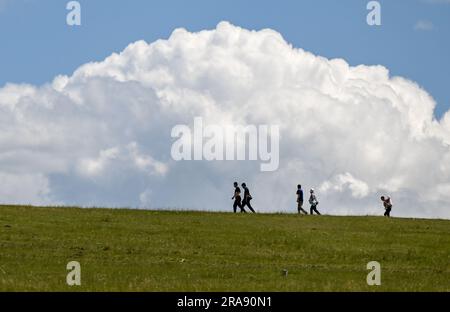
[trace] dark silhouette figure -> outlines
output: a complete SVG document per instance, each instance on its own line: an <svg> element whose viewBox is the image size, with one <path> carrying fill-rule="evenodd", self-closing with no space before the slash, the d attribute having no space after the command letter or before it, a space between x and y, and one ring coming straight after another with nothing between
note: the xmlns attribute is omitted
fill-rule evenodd
<svg viewBox="0 0 450 312"><path fill-rule="evenodd" d="M300 183L297 187L297 193L296 191L297 196L298 212L299 214L304 213L306 216L307 214L307 212L302 208L304 200L303 191L301 186Z"/></svg>
<svg viewBox="0 0 450 312"><path fill-rule="evenodd" d="M389 197L381 196L381 200L382 200L385 211L384 216L389 217L390 217L390 213L392 209L392 205L391 198Z"/></svg>
<svg viewBox="0 0 450 312"><path fill-rule="evenodd" d="M246 205L254 214L255 212L255 211L252 207L250 203L252 196L251 196L248 188L245 183L242 183L241 187L242 186L244 190L244 195L242 203L242 204L243 209Z"/></svg>
<svg viewBox="0 0 450 312"><path fill-rule="evenodd" d="M311 189L310 192L309 202L311 206L310 209L310 213L312 216L314 211L315 212L319 215L321 215L319 211L317 210L317 206L319 203L315 194L314 193L314 189Z"/></svg>
<svg viewBox="0 0 450 312"><path fill-rule="evenodd" d="M241 197L240 195L241 191L239 187L237 182L234 182L235 191L234 192L234 196L231 198L234 199L233 208L234 213L238 212L237 211L237 207L238 207L242 210L240 211L244 213L246 212L242 205L241 201Z"/></svg>

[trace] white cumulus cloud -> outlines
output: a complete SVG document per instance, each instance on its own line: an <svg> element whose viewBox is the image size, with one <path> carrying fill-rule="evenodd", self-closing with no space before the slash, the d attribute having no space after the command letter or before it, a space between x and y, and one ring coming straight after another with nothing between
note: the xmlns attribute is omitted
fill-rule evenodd
<svg viewBox="0 0 450 312"><path fill-rule="evenodd" d="M379 195L387 193L395 200L394 215L450 218L448 190L450 186L450 112L438 121L434 116L435 100L415 82L401 77L391 77L387 68L380 66L350 66L344 59L328 59L291 46L279 33L269 29L251 31L223 22L215 29L192 33L179 28L167 39L149 43L138 41L102 61L82 65L70 76L60 75L44 86L8 84L0 89L0 201L19 203L61 203L88 206L95 205L218 210L231 210L232 181L246 182L250 188L258 211L296 211L295 192L297 184L316 188L322 212L337 214L382 214ZM260 172L258 161L173 161L170 154L172 142L171 128L179 124L192 125L195 116L201 116L206 124L280 125L280 168L273 172Z"/></svg>
<svg viewBox="0 0 450 312"><path fill-rule="evenodd" d="M320 187L321 192L326 192L333 191L342 192L347 189L351 191L351 195L356 198L363 198L369 195L369 187L366 183L355 178L348 172L344 174L339 174L335 176L332 180L324 181Z"/></svg>

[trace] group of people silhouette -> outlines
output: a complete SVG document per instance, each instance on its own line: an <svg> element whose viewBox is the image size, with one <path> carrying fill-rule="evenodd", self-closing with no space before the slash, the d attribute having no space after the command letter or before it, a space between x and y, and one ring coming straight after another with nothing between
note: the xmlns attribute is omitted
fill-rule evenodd
<svg viewBox="0 0 450 312"><path fill-rule="evenodd" d="M238 182L234 182L234 194L232 198L234 201L233 206L233 210L235 214L239 206L241 213L246 213L245 207L246 205L251 212L256 213L251 204L252 197L246 183L242 183L241 185L244 190L243 200L241 197L241 190L239 186ZM309 192L310 193L308 201L310 205L310 213L312 216L315 212L317 215L321 215L317 208L319 203L317 197L313 188L311 188ZM297 205L298 213L307 215L309 213L303 209L304 198L304 194L300 183L297 187ZM385 211L384 216L390 217L390 213L392 209L392 202L390 197L386 196L381 196L381 200L382 200Z"/></svg>
<svg viewBox="0 0 450 312"><path fill-rule="evenodd" d="M233 210L235 214L239 206L241 213L246 213L245 207L247 206L251 212L256 213L251 204L252 197L246 183L242 183L241 185L244 190L243 199L241 196L241 190L239 186L238 182L234 182L234 194L232 198L234 201L233 206ZM310 192L309 202L311 206L310 209L310 214L316 213L316 214L320 215L320 213L317 209L317 206L319 203L313 189L311 189ZM297 195L298 211L299 213L303 212L304 214L308 214L303 208L303 191L300 184L299 186L298 184Z"/></svg>
<svg viewBox="0 0 450 312"><path fill-rule="evenodd" d="M234 182L235 192L234 190L234 195L232 198L233 201L234 199L233 208L235 214L237 211L237 207L239 207L241 211L241 212L246 213L246 211L244 208L246 205L254 214L255 212L250 203L252 197L248 188L246 185L246 183L242 183L241 186L243 187L244 191L244 197L242 201L241 198L241 191L239 187L238 182Z"/></svg>

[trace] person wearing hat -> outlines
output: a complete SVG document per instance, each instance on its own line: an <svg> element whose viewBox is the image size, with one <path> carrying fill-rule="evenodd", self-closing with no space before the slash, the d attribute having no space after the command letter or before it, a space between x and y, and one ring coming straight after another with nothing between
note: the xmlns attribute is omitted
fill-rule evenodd
<svg viewBox="0 0 450 312"><path fill-rule="evenodd" d="M381 200L383 203L383 207L384 205L385 211L384 216L389 217L390 217L390 213L392 209L392 202L390 197L389 196L385 197L386 196L381 196Z"/></svg>
<svg viewBox="0 0 450 312"><path fill-rule="evenodd" d="M252 207L250 203L252 196L251 196L248 188L246 185L246 183L242 183L241 187L242 186L244 190L244 194L242 202L242 205L243 209L246 205L254 214L255 212L255 211Z"/></svg>
<svg viewBox="0 0 450 312"><path fill-rule="evenodd" d="M312 216L314 211L315 212L319 215L321 215L319 211L317 210L317 206L319 203L316 196L314 192L314 189L311 189L310 192L309 202L311 206L310 209L310 213Z"/></svg>

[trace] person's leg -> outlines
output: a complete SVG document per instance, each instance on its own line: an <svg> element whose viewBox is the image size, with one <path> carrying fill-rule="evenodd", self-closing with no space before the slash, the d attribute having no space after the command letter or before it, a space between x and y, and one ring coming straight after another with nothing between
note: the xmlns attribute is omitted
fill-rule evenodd
<svg viewBox="0 0 450 312"><path fill-rule="evenodd" d="M241 203L242 208L241 209L241 213L243 208L244 209L246 205L248 205L247 201L245 200L247 199L243 199Z"/></svg>
<svg viewBox="0 0 450 312"><path fill-rule="evenodd" d="M233 204L233 210L235 214L237 209L238 204L237 200L235 200Z"/></svg>
<svg viewBox="0 0 450 312"><path fill-rule="evenodd" d="M319 211L317 210L317 206L314 206L314 211L319 215L321 215Z"/></svg>
<svg viewBox="0 0 450 312"><path fill-rule="evenodd" d="M303 202L299 202L298 205L298 212L299 214L303 213L307 215L308 213L302 208Z"/></svg>
<svg viewBox="0 0 450 312"><path fill-rule="evenodd" d="M238 204L239 208L240 208L242 213L246 213L246 212L243 205L242 204L242 203L239 199Z"/></svg>
<svg viewBox="0 0 450 312"><path fill-rule="evenodd" d="M306 210L304 210L302 206L303 206L303 202L299 203L301 204L300 207L300 211L304 213L306 216L308 214Z"/></svg>
<svg viewBox="0 0 450 312"><path fill-rule="evenodd" d="M314 206L312 205L311 204L310 211L310 215L313 215Z"/></svg>
<svg viewBox="0 0 450 312"><path fill-rule="evenodd" d="M387 217L390 217L391 208L388 208L387 211Z"/></svg>
<svg viewBox="0 0 450 312"><path fill-rule="evenodd" d="M255 211L252 207L250 203L251 199L247 199L249 200L246 200L246 204L249 209L254 213L255 213ZM245 206L244 204L243 206Z"/></svg>

